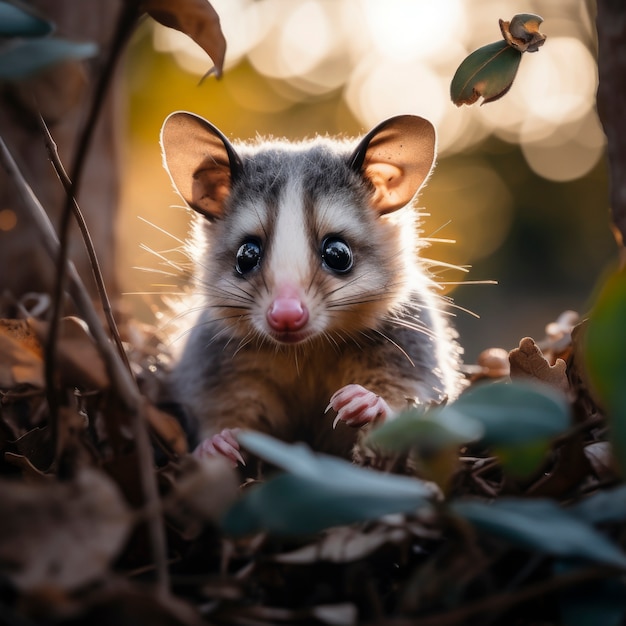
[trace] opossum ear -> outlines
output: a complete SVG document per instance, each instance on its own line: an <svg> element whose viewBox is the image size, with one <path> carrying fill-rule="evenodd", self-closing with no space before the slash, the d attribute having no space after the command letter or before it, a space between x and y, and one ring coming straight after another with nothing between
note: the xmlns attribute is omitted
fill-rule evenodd
<svg viewBox="0 0 626 626"><path fill-rule="evenodd" d="M433 125L427 120L418 116L404 115L388 119L374 128L363 138L350 158L350 166L364 176L373 186L372 206L382 215L397 210L410 202L422 186L431 172L436 155L436 134Z"/></svg>
<svg viewBox="0 0 626 626"><path fill-rule="evenodd" d="M203 214L210 219L222 217L224 201L229 194L233 183L240 173L241 161L231 144L217 128L199 116L186 112L176 112L169 115L163 125L161 132L161 144L164 164L176 189L191 208Z"/></svg>

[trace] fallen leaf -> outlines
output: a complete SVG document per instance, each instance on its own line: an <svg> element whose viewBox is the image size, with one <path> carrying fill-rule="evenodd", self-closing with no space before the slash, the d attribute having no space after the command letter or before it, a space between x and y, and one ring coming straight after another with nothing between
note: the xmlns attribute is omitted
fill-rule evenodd
<svg viewBox="0 0 626 626"><path fill-rule="evenodd" d="M532 338L526 337L521 340L518 348L511 350L509 357L512 379L535 379L547 384L564 393L568 393L569 385L566 373L566 363L561 359L557 359L555 364L551 366L545 358L537 345Z"/></svg>
<svg viewBox="0 0 626 626"><path fill-rule="evenodd" d="M143 0L140 5L141 9L162 25L183 32L199 45L210 57L213 61L215 66L213 70L218 78L222 75L223 66L226 49L226 42L222 31L218 14L207 0L178 0L174 3L169 0Z"/></svg>
<svg viewBox="0 0 626 626"><path fill-rule="evenodd" d="M57 349L57 358L58 364L57 371L60 378L61 384L73 387L102 390L109 387L110 382L104 361L92 337L81 320L75 317L67 317L60 320ZM40 339L42 343L46 341L49 326L47 322L29 318L28 323Z"/></svg>
<svg viewBox="0 0 626 626"><path fill-rule="evenodd" d="M12 389L19 385L27 384L40 388L44 387L42 347L36 335L26 320L4 319L0 321L0 389Z"/></svg>
<svg viewBox="0 0 626 626"><path fill-rule="evenodd" d="M30 591L42 587L56 587L67 591L84 587L105 576L113 559L118 555L131 529L132 517L117 487L104 473L91 469L83 469L74 481L36 484L5 480L0 482L0 501L2 501L3 513L0 517L0 565L4 575L21 591Z"/></svg>
<svg viewBox="0 0 626 626"><path fill-rule="evenodd" d="M186 436L178 420L170 414L160 410L147 401L145 405L147 421L155 433L168 448L168 449L179 455L187 454L188 449Z"/></svg>

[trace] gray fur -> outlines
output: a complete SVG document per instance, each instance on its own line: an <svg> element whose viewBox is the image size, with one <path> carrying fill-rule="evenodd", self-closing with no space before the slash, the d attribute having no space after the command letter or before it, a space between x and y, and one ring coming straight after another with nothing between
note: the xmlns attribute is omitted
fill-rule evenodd
<svg viewBox="0 0 626 626"><path fill-rule="evenodd" d="M288 441L304 440L318 450L349 456L358 430L342 423L332 430L333 415L324 413L331 395L346 384L357 383L383 397L395 412L411 401L428 404L457 396L462 385L459 369L460 350L443 311L445 301L434 294L434 284L418 254L422 243L412 235L417 232L416 210L411 205L383 216L372 209L373 182L350 166L354 144L324 138L302 143L268 142L233 147L240 160L221 214L213 220L198 214L193 251L198 266L197 289L203 301L171 379L178 398L201 423L204 437L226 428L241 427L260 430ZM263 320L278 273L300 283L316 332L300 344L279 344L263 332ZM320 263L320 241L330 233L342 235L350 244L354 255L354 270L343 276L335 276ZM235 271L235 255L243 239L251 234L263 241L263 264L260 271L242 277ZM286 237L279 227L287 219L301 225L302 231ZM176 158L164 140L165 160ZM279 256L293 244L291 256Z"/></svg>

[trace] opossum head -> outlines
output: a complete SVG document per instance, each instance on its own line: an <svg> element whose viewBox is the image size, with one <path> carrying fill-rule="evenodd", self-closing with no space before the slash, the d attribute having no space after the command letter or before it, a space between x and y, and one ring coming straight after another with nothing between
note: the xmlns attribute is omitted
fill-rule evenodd
<svg viewBox="0 0 626 626"><path fill-rule="evenodd" d="M335 344L379 326L386 316L398 311L412 292L423 284L423 273L416 262L415 213L412 202L431 171L435 157L436 137L431 123L417 116L398 116L382 122L357 143L319 138L305 142L267 141L233 146L216 127L194 114L179 112L171 114L164 123L161 138L165 165L178 192L199 215L204 246L201 242L194 253L199 269L199 282L208 312L204 323L214 323L215 333L228 333L239 340L253 339L295 346L322 337Z"/></svg>

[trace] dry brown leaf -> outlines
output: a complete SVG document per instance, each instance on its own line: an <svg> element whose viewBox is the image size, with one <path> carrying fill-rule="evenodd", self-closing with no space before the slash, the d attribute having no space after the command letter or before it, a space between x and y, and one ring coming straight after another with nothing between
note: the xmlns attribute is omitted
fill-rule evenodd
<svg viewBox="0 0 626 626"><path fill-rule="evenodd" d="M537 345L532 338L527 337L520 340L519 348L511 350L509 357L512 379L534 379L547 384L555 388L564 393L568 392L569 386L566 374L566 362L558 358L552 367L545 358Z"/></svg>
<svg viewBox="0 0 626 626"><path fill-rule="evenodd" d="M178 420L170 414L158 409L150 403L146 403L146 412L147 420L151 427L157 435L170 450L179 455L182 455L188 452L187 440L184 432Z"/></svg>
<svg viewBox="0 0 626 626"><path fill-rule="evenodd" d="M84 587L106 575L110 564L122 548L131 528L132 516L117 487L104 473L90 469L83 469L72 483L26 483L6 480L0 482L0 499L4 513L0 517L0 562L3 573L21 590L28 591L49 587L71 590Z"/></svg>
<svg viewBox="0 0 626 626"><path fill-rule="evenodd" d="M61 384L84 389L93 389L102 390L108 388L110 383L106 368L105 363L93 339L81 321L74 317L65 317L60 322L57 348L58 372ZM28 323L43 343L48 333L49 323L30 318Z"/></svg>
<svg viewBox="0 0 626 626"><path fill-rule="evenodd" d="M42 347L36 335L26 320L4 319L0 321L0 389L12 389L19 385L28 384L40 388L44 387Z"/></svg>
<svg viewBox="0 0 626 626"><path fill-rule="evenodd" d="M141 9L162 25L183 32L199 45L210 57L214 64L214 71L218 79L222 74L226 48L226 41L222 31L218 14L207 0L178 0L174 3L169 0L143 0L140 5Z"/></svg>

